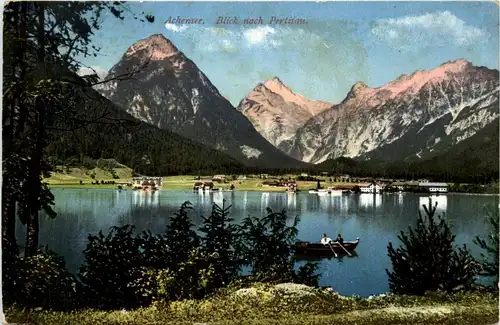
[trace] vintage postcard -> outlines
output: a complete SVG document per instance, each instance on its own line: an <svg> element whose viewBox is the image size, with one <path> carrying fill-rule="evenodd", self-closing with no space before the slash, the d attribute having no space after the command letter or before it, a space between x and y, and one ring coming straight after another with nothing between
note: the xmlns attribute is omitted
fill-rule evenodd
<svg viewBox="0 0 500 325"><path fill-rule="evenodd" d="M495 1L373 2L285 2L37 1L11 1L3 5L2 134L2 300L4 324L491 324L498 323L499 207L499 5Z"/></svg>

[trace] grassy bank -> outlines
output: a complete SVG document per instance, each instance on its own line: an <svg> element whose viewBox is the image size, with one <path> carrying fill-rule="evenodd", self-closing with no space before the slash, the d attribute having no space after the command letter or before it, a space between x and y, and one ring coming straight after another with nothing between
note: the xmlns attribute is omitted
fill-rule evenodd
<svg viewBox="0 0 500 325"><path fill-rule="evenodd" d="M233 185L235 190L244 191L253 191L276 192L285 192L287 188L283 187L271 186L263 184L266 180L257 178L249 178L245 180L238 180L230 181L227 183L214 183L215 188L228 189ZM164 178L163 188L166 189L187 190L187 189L191 190L196 181L194 176L185 175L187 176L170 176ZM315 189L318 182L297 181L299 189L302 190ZM323 182L320 184L324 187L336 185L345 183ZM282 178L296 177L292 175L287 175Z"/></svg>
<svg viewBox="0 0 500 325"><path fill-rule="evenodd" d="M421 297L397 296L390 295L367 298L342 297L337 294L300 285L288 284L278 287L263 289L247 288L211 298L197 301L192 300L168 303L154 303L151 307L128 311L100 311L86 310L70 313L58 312L28 311L17 309L6 309L7 322L14 323L45 324L182 324L202 323L213 324L285 324L289 325L300 324L355 324L359 325L398 324L423 324L427 325L442 324L483 324L488 325L498 322L498 297L491 293L462 293L450 295L443 294Z"/></svg>
<svg viewBox="0 0 500 325"><path fill-rule="evenodd" d="M107 185L92 185L91 183L97 180L100 181L132 181L132 170L129 168L124 166L122 167L105 169L97 167L92 169L82 168L65 168L51 173L51 177L43 179L53 187L57 187L61 186L66 187L104 187ZM116 184L111 187L116 188ZM81 181L84 185L80 184Z"/></svg>
<svg viewBox="0 0 500 325"><path fill-rule="evenodd" d="M100 170L94 179L88 176L88 172L82 171L74 168L71 175L57 173L53 173L51 177L44 180L53 188L117 188L118 185L102 184L92 184L93 181L97 180L121 182L125 182L133 180L131 174L117 179L114 179L109 172ZM276 192L285 192L287 187L276 187L263 184L264 179L249 179L245 180L237 180L226 183L215 183L215 187L222 189L228 189L233 185L237 191L253 191ZM163 177L163 184L162 189L177 190L192 190L195 182L195 176L189 175L181 176L169 176ZM304 190L315 189L318 182L298 181L299 189ZM327 178L324 178L325 182L320 183L324 187L347 184L352 184L354 183L329 182ZM83 184L79 184L81 180Z"/></svg>
<svg viewBox="0 0 500 325"><path fill-rule="evenodd" d="M132 182L132 170L128 168L114 168L113 171L96 168L92 169L72 168L65 172L53 172L51 177L44 179L53 188L117 188L118 184L91 184L97 180L107 182ZM215 187L227 190L232 186L238 191L284 192L286 191L286 187L282 187L272 186L264 184L265 179L255 178L249 178L245 180L236 180L225 183L215 183ZM197 182L195 175L184 175L180 176L169 176L163 177L163 184L162 189L173 190L192 190L194 183ZM330 181L331 177L318 177L321 181L321 186L324 188L346 185L351 186L358 184L349 182L336 182ZM312 189L316 189L317 181L297 181L299 190L304 191ZM490 193L493 195L498 195L497 184L493 186L488 186L486 193ZM463 191L455 191L450 187L450 193L457 193L466 194L469 192ZM298 175L282 175L286 179L290 177L294 179ZM118 178L112 177L117 176Z"/></svg>

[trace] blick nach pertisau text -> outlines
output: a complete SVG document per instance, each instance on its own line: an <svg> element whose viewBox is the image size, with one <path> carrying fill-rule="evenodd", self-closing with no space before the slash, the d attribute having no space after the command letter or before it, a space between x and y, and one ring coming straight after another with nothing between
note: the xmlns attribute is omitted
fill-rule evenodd
<svg viewBox="0 0 500 325"><path fill-rule="evenodd" d="M236 16L217 16L214 22L217 25L227 25L232 24L236 25L240 24L249 25L260 25L267 24L271 25L286 24L307 24L307 20L303 18L287 17L280 17L272 16L267 19L262 18L262 16L250 18L250 17L245 18L241 18ZM172 24L205 24L205 20L202 18L197 18L176 16L176 17L169 16L165 23Z"/></svg>

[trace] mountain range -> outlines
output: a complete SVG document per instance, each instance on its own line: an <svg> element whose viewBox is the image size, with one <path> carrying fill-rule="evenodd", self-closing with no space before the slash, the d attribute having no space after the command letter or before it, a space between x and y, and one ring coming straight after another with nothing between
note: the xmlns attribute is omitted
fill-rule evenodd
<svg viewBox="0 0 500 325"><path fill-rule="evenodd" d="M491 124L499 122L499 71L476 66L462 59L445 63L433 69L404 75L378 88L372 88L361 82L355 83L340 104L309 99L293 91L278 77L260 83L235 107L225 98L198 67L169 40L160 34L155 34L132 45L108 73L107 78L114 78L135 69L142 68L133 78L105 83L97 89L102 95L134 117L157 128L170 131L206 146L219 150L247 166L283 168L296 167L304 168L341 157L348 157L363 161L428 161L440 155L450 155L454 147L463 148L463 144L476 142L466 140L486 130L492 130ZM498 138L491 137L490 141L498 144Z"/></svg>
<svg viewBox="0 0 500 325"><path fill-rule="evenodd" d="M104 96L139 120L173 132L225 153L249 166L272 167L302 167L308 165L293 158L271 144L259 133L248 119L235 109L227 99L223 97L202 71L169 40L160 34L155 34L132 45L124 54L119 62L109 71L107 78L114 78L132 71L140 70L133 78L108 83L96 89Z"/></svg>
<svg viewBox="0 0 500 325"><path fill-rule="evenodd" d="M361 82L355 83L343 101L319 112L300 125L295 124L294 135L287 133L285 139L277 144L279 148L291 156L307 162L320 163L326 160L341 157L365 159L392 160L420 159L445 151L470 137L499 118L499 76L498 71L475 66L464 60L455 60L428 71L417 71L410 75L404 75L379 88L371 88ZM271 125L275 116L260 114L256 108L254 111L242 110L250 119L258 129L263 125ZM255 89L242 103L251 102L255 97ZM280 102L266 110L270 111L285 107ZM262 133L268 135L276 127L272 126ZM269 107L274 102L267 101ZM273 96L279 96L279 91Z"/></svg>

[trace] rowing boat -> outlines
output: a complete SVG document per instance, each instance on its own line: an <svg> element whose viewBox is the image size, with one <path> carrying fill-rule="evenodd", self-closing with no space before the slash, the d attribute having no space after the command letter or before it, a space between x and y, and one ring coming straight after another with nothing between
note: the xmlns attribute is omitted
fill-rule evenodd
<svg viewBox="0 0 500 325"><path fill-rule="evenodd" d="M295 246L297 256L298 255L303 255L324 256L326 257L334 255L334 252L340 255L347 255L346 251L341 247L339 243L333 242L329 245L325 245L321 243L314 243L298 241ZM359 237L354 241L344 241L342 245L350 254L355 250L359 243Z"/></svg>

